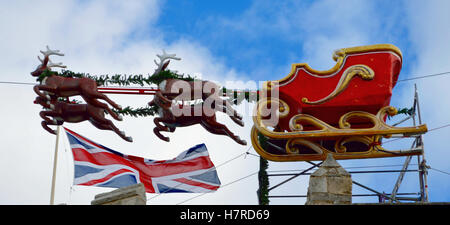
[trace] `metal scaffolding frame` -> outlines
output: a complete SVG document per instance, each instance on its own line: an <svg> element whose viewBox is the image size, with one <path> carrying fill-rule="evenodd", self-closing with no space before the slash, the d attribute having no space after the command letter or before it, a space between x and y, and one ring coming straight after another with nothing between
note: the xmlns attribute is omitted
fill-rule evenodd
<svg viewBox="0 0 450 225"><path fill-rule="evenodd" d="M424 152L424 148L422 135L417 135L409 137L414 139L410 149L422 149L422 154L417 156L417 169L409 169L412 160L414 156L406 156L403 166L401 170L377 170L355 171L347 171L351 174L376 173L398 173L397 180L391 193L380 192L374 189L352 180L353 184L373 193L370 194L353 194L352 197L358 197L377 196L379 203L383 203L387 202L392 203L399 203L403 201L424 202L428 202L428 192L427 177L429 165L427 167ZM268 174L268 177L283 176L288 176L290 177L281 182L268 188L269 198L304 198L308 195L270 195L270 191L275 189L300 176L311 175L310 171L320 166L322 162L317 163L306 161L308 163L312 165L312 166L298 173L278 173ZM418 173L419 185L419 191L416 193L400 193L398 192L404 177L407 172ZM414 126L422 124L417 86L415 84L414 99L411 115L393 125L396 126L407 121L412 120Z"/></svg>

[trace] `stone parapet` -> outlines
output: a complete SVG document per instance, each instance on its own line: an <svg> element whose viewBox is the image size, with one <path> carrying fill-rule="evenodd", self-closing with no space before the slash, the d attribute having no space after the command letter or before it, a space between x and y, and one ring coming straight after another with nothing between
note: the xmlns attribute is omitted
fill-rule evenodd
<svg viewBox="0 0 450 225"><path fill-rule="evenodd" d="M331 205L352 204L352 182L351 175L339 164L334 159L330 153L326 159L319 168L318 170L311 174L308 189L306 205Z"/></svg>
<svg viewBox="0 0 450 225"><path fill-rule="evenodd" d="M122 188L109 192L96 195L94 200L91 201L91 205L146 205L146 194L144 185L142 183Z"/></svg>

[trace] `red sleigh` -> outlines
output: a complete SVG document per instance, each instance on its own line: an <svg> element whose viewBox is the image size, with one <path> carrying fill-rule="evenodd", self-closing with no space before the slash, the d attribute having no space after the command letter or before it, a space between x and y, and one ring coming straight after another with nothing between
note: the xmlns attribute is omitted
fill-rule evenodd
<svg viewBox="0 0 450 225"><path fill-rule="evenodd" d="M427 132L426 125L411 127L392 127L385 123L387 115L395 115L398 111L389 105L393 89L397 81L402 65L402 53L397 47L387 44L375 45L340 49L332 55L337 64L331 69L326 71L318 71L311 68L306 64L294 64L289 75L281 80L265 82L262 91L265 95L258 103L252 131L252 143L255 149L260 155L269 160L280 161L324 160L327 154L332 154L337 159L372 158L421 154L421 150L404 152L389 151L381 147L381 139L396 136L408 136L420 134Z"/></svg>

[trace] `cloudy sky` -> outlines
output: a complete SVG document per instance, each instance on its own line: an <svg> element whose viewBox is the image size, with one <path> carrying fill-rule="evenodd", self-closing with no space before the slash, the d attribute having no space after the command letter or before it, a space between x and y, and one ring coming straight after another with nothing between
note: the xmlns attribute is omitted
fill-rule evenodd
<svg viewBox="0 0 450 225"><path fill-rule="evenodd" d="M400 79L450 71L450 29L449 0L419 1L411 0L397 1L379 0L255 1L97 1L1 1L0 3L0 27L2 31L0 65L0 82L10 81L32 83L36 80L28 74L39 64L36 55L48 45L65 53L65 57L54 57L53 62L63 62L70 70L95 74L147 74L153 72L155 55L163 49L170 53L175 53L183 60L170 63L170 69L215 81L229 88L255 88L259 81L283 79L288 73L293 63L307 62L314 69L325 70L333 66L332 52L340 48L383 43L395 44L403 53L403 66ZM219 165L237 156L242 156L217 168L222 184L228 184L212 194L169 194L163 195L147 194L148 204L257 204L256 191L258 187L257 175L251 175L259 170L259 158L253 155L240 155L246 151L256 154L253 149L233 143L229 138L210 134L198 126L178 129L176 133L170 134L171 143L163 142L153 135L153 119L125 117L124 121L114 123L135 139L132 144L124 142L112 132L98 130L88 123L66 124L67 127L106 146L124 153L152 159L170 159L196 144L205 143L215 164ZM0 204L49 204L55 137L41 128L39 113L42 107L32 104L35 96L31 85L16 85L0 83L0 93L2 105L0 123L3 128L0 136L2 156L0 160ZM419 92L423 122L431 129L450 123L450 74L400 83L394 89L391 105L399 108L412 106L415 83ZM450 127L429 132L424 136L426 161L431 168L428 179L430 201L450 201L450 175L438 171L450 172L450 152L446 146L450 131ZM67 139L62 134L60 144L55 202L70 204L89 204L96 194L114 190L107 188L72 186L73 164ZM391 192L397 176L393 174L354 175L353 179L358 182L382 192ZM244 115L245 127L236 126L227 116L219 115L219 121L227 124L230 129L250 143L251 116L252 104L243 104L236 108ZM307 176L295 179L270 193L274 195L305 195L308 184ZM345 168L404 164L402 158L339 161ZM121 106L144 107L151 97L110 95ZM270 163L268 171L305 169L309 165L302 162L289 163ZM400 192L418 192L418 175L414 173L406 175ZM305 198L271 199L271 204L304 204ZM386 148L409 148L409 143L400 141L386 144ZM377 198L354 198L353 202L376 202ZM354 185L354 194L371 193ZM271 186L280 182L283 178L270 178ZM415 157L411 164L418 164ZM384 168L401 169L397 166Z"/></svg>

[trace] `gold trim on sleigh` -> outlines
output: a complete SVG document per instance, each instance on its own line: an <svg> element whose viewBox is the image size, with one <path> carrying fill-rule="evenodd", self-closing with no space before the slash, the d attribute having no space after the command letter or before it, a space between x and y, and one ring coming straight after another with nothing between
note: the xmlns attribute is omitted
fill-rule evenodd
<svg viewBox="0 0 450 225"><path fill-rule="evenodd" d="M273 98L269 100L266 98L261 100L256 108L257 111L254 117L254 126L251 132L252 143L255 150L263 157L269 160L276 161L302 161L325 160L327 154L330 153L337 159L351 159L374 158L414 155L422 154L421 148L404 151L390 151L381 147L381 138L389 138L394 135L397 137L408 137L425 133L427 129L426 125L415 126L411 127L394 127L386 124L384 120L387 115L392 116L397 114L397 110L391 106L382 107L376 115L361 111L348 112L341 117L338 124L338 128L330 125L319 119L307 114L298 114L292 117L289 121L290 132L282 132L271 130L265 124L260 112L269 105L279 107L278 113L280 117L286 117L289 113L289 108L285 102L281 100ZM277 148L281 148L281 154L267 152L261 145L258 133L267 139L283 144L278 144ZM352 128L351 119L370 121L371 126L362 128ZM367 147L361 151L347 151L346 143L356 143ZM323 140L332 140L334 143L332 147L325 148L323 144ZM303 128L308 125L308 130ZM304 151L305 147L308 151Z"/></svg>
<svg viewBox="0 0 450 225"><path fill-rule="evenodd" d="M393 151L387 150L379 145L375 140L379 140L381 136L379 135L374 136L350 137L344 138L336 142L334 151L330 150L315 142L304 138L294 138L288 140L285 149L285 154L279 154L271 153L262 147L258 137L258 130L253 126L251 133L252 145L257 153L264 158L273 161L322 161L326 159L327 154L332 154L336 160L351 159L377 158L415 155L419 155L423 153L423 148L418 148L401 151ZM344 144L351 141L355 142L355 141L370 145L366 151L356 152L346 152ZM298 149L297 145L303 145L316 152L313 153L303 153Z"/></svg>
<svg viewBox="0 0 450 225"><path fill-rule="evenodd" d="M268 91L277 84L283 84L294 78L297 70L301 68L310 73L319 76L327 76L337 72L343 67L345 60L348 55L361 53L381 51L386 51L391 52L398 56L402 61L402 53L400 49L393 45L389 44L375 44L377 45L360 46L356 47L344 48L334 51L332 58L336 63L331 69L322 71L311 68L307 63L300 63L292 64L291 70L287 76L279 80L268 81L263 83L263 89Z"/></svg>
<svg viewBox="0 0 450 225"><path fill-rule="evenodd" d="M411 127L394 127L386 124L384 121L385 115L393 116L397 114L395 107L389 106L384 107L375 115L361 111L355 111L344 114L339 121L339 128L336 128L308 114L298 114L292 117L289 122L289 126L292 132L279 132L270 130L264 123L264 121L260 113L265 110L270 109L268 104L275 105L279 105L279 108L282 108L282 115L289 115L289 106L282 100L273 98L269 99L265 98L258 102L256 116L253 117L254 125L259 132L268 137L276 139L299 138L347 136L383 135L387 137L388 136L394 134L403 134L403 136L408 136L416 134L424 134L427 130L426 125L415 126ZM351 128L351 125L349 121L352 118L360 118L371 121L373 126L369 128ZM303 129L302 122L317 128L318 129L305 131Z"/></svg>
<svg viewBox="0 0 450 225"><path fill-rule="evenodd" d="M335 90L326 97L319 100L313 101L309 101L307 97L302 97L301 101L306 104L315 105L321 104L328 101L332 99L338 95L345 90L352 79L357 76L361 77L361 79L366 80L373 80L375 76L375 74L373 70L369 67L365 65L359 64L358 65L354 65L346 69L343 73L343 74L336 87Z"/></svg>

